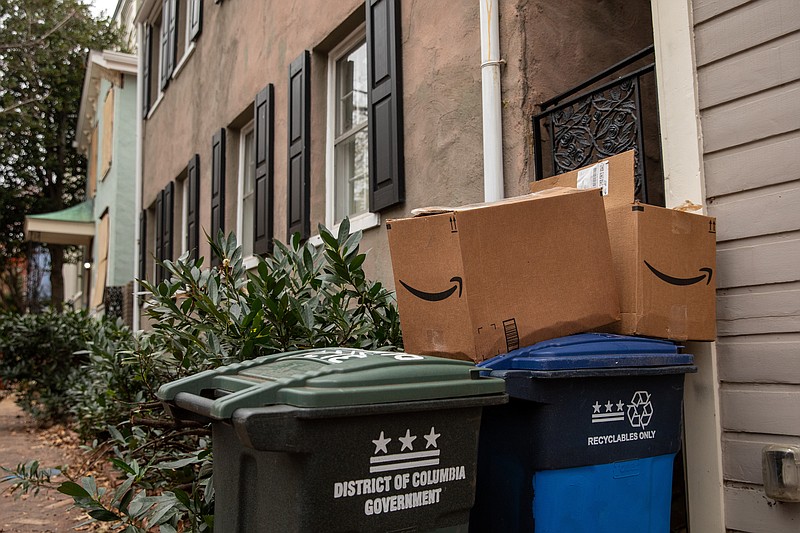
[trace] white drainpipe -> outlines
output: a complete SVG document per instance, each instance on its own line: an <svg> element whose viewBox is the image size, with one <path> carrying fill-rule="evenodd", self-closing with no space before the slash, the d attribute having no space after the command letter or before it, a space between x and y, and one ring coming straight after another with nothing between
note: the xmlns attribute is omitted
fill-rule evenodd
<svg viewBox="0 0 800 533"><path fill-rule="evenodd" d="M133 330L141 330L140 317L139 292L141 288L137 279L143 277L139 269L140 239L145 239L146 235L140 235L140 226L139 219L142 209L142 152L143 148L142 129L143 91L143 65L141 59L142 55L138 53L137 70L136 120L135 184L134 243L134 267L133 326ZM143 24L137 24L137 50L142 51L144 46Z"/></svg>
<svg viewBox="0 0 800 533"><path fill-rule="evenodd" d="M488 202L504 199L502 129L502 120L500 74L501 63L499 45L498 0L480 0L481 54L484 165L484 200Z"/></svg>

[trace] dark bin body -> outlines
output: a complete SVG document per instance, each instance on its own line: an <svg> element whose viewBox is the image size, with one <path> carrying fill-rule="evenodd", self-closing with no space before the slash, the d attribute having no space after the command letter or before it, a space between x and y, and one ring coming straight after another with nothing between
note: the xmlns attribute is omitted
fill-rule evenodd
<svg viewBox="0 0 800 533"><path fill-rule="evenodd" d="M641 532L669 531L672 461L680 448L684 373L695 371L692 355L678 354L675 344L665 341L600 334L583 334L544 342L481 363L490 376L505 378L510 401L507 405L487 408L483 413L479 450L478 490L470 521L471 531L602 532L636 531Z"/></svg>
<svg viewBox="0 0 800 533"><path fill-rule="evenodd" d="M227 532L283 532L428 531L467 524L474 499L478 436L482 407L506 401L502 381L479 378L469 364L426 357L387 365L379 360L364 359L351 366L318 360L307 361L306 356L333 352L318 350L256 360L247 369L235 368L222 377L215 375L162 392L172 413L179 418L211 420L214 446L215 530ZM243 377L268 376L272 370L276 378L254 386L273 388L273 396L256 390L252 383L242 382L239 391L228 394ZM413 375L419 375L419 382L403 385ZM358 352L391 359L392 355ZM452 397L436 398L444 392Z"/></svg>

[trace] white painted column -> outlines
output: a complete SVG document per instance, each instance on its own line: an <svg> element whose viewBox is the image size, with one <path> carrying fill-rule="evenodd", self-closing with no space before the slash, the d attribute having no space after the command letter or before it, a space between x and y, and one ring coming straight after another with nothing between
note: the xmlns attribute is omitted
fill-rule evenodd
<svg viewBox="0 0 800 533"><path fill-rule="evenodd" d="M698 103L691 0L651 0L654 34L655 55L666 202L666 207L674 207L689 201L702 207L705 213L705 188L703 168L702 136ZM690 533L712 533L725 531L719 388L716 348L714 343L691 343L687 344L687 352L694 354L698 372L686 375L684 417L684 451Z"/></svg>

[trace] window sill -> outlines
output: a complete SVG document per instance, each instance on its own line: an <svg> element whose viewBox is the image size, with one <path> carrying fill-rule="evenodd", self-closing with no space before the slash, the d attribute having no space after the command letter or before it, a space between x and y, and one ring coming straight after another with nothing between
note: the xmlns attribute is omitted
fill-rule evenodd
<svg viewBox="0 0 800 533"><path fill-rule="evenodd" d="M160 90L158 97L154 103L149 110L147 115L144 119L149 120L152 116L162 101L164 96L164 92Z"/></svg>
<svg viewBox="0 0 800 533"><path fill-rule="evenodd" d="M381 222L379 213L366 213L350 219L350 234L360 230L362 231L379 226ZM318 234L313 236L309 240L310 243L316 246L320 246L324 243ZM338 234L340 224L337 224L331 228L327 228L335 235Z"/></svg>
<svg viewBox="0 0 800 533"><path fill-rule="evenodd" d="M185 51L182 57L174 69L171 79L176 79L182 70L193 53L196 47L194 41L192 41L188 48Z"/></svg>
<svg viewBox="0 0 800 533"><path fill-rule="evenodd" d="M253 255L244 258L242 263L245 270L251 270L257 267L259 261L257 256Z"/></svg>

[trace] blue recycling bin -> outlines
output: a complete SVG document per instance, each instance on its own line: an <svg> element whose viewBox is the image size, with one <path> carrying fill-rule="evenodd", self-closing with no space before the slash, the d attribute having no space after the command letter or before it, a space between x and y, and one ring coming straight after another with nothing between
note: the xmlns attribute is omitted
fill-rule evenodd
<svg viewBox="0 0 800 533"><path fill-rule="evenodd" d="M549 340L482 362L483 374L505 379L509 404L487 408L481 421L476 499L470 518L470 532L501 532L572 533L669 532L673 463L681 444L683 387L685 373L696 372L692 355L678 353L678 346L669 341L614 335L589 333Z"/></svg>

